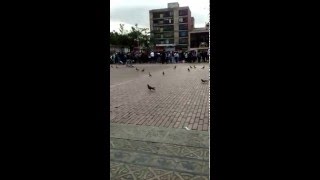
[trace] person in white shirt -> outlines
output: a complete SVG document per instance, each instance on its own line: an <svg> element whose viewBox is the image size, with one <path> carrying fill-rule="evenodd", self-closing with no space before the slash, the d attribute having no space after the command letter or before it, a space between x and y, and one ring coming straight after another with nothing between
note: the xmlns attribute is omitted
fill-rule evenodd
<svg viewBox="0 0 320 180"><path fill-rule="evenodd" d="M154 61L154 52L152 50L150 54L151 60L153 63Z"/></svg>
<svg viewBox="0 0 320 180"><path fill-rule="evenodd" d="M175 52L174 55L175 59L175 63L179 62L178 61L178 58L179 56L177 52Z"/></svg>

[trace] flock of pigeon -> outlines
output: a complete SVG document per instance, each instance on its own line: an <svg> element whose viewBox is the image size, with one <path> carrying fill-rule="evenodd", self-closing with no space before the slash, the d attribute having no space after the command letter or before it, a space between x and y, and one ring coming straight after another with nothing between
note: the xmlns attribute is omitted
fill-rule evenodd
<svg viewBox="0 0 320 180"><path fill-rule="evenodd" d="M148 84L147 85L148 88L151 92L151 90L155 90L155 87L153 87ZM203 83L207 83L210 81L208 80L201 79L201 82ZM196 68L195 64L193 67L191 66L190 65L191 70L192 68L197 69ZM149 77L152 77L151 73L149 71ZM144 72L145 71L144 68L141 70L141 72ZM139 70L136 66L136 71L140 71L140 69ZM190 71L189 66L187 69L189 73ZM162 73L164 77L165 73L165 72L163 71ZM204 69L206 67L204 66L200 69ZM174 70L175 69L178 67L174 66ZM119 68L117 66L116 64L116 68ZM113 68L113 66L110 67Z"/></svg>

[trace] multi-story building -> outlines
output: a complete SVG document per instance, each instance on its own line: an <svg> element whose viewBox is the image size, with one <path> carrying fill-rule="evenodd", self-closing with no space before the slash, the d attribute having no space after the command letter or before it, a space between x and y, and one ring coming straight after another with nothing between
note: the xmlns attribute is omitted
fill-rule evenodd
<svg viewBox="0 0 320 180"><path fill-rule="evenodd" d="M189 35L188 40L189 38L189 43L188 50L190 51L203 52L207 52L209 48L209 24L206 24L206 26L202 28L195 28L191 31L189 31Z"/></svg>
<svg viewBox="0 0 320 180"><path fill-rule="evenodd" d="M193 25L194 19L191 15L191 12L188 6L184 7L179 7L179 3L168 3L167 8L159 9L154 9L149 11L151 37L153 37L155 41L155 50L161 51L163 50L170 51L183 50L188 50L189 36L188 38L189 31L192 31L194 24Z"/></svg>

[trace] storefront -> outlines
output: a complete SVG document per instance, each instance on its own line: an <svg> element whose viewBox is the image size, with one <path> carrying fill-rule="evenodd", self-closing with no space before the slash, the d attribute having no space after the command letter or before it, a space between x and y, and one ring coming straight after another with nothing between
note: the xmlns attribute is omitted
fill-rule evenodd
<svg viewBox="0 0 320 180"><path fill-rule="evenodd" d="M198 29L194 29L194 31L189 32L189 45L188 49L189 51L204 52L202 51L207 52L209 48L209 30L208 30L205 28L196 28Z"/></svg>
<svg viewBox="0 0 320 180"><path fill-rule="evenodd" d="M175 51L176 49L176 45L174 44L156 44L155 51Z"/></svg>

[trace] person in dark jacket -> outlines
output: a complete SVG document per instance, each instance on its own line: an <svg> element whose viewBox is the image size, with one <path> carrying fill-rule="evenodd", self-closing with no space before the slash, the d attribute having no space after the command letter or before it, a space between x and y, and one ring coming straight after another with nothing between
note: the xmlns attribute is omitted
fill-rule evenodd
<svg viewBox="0 0 320 180"><path fill-rule="evenodd" d="M161 61L163 65L164 63L166 58L166 54L164 50L161 54Z"/></svg>

